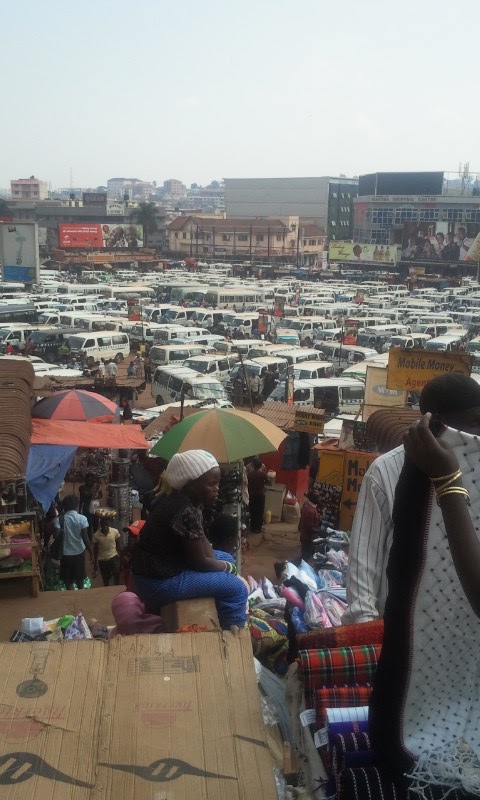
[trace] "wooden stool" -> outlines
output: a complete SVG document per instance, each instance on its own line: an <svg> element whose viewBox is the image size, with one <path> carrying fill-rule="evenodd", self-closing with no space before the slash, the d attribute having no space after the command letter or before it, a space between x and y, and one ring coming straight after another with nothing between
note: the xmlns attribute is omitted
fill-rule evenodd
<svg viewBox="0 0 480 800"><path fill-rule="evenodd" d="M205 627L210 631L220 628L217 612L214 599L209 597L203 597L174 602L161 608L160 614L165 624L165 633L174 633L184 626L192 626L197 625Z"/></svg>

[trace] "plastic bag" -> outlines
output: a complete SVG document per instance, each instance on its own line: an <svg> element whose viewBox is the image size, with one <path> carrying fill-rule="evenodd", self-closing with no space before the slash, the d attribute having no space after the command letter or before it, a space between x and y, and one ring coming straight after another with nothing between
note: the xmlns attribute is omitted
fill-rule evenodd
<svg viewBox="0 0 480 800"><path fill-rule="evenodd" d="M333 627L331 622L320 598L314 592L308 591L305 601L305 622L312 628L328 628Z"/></svg>

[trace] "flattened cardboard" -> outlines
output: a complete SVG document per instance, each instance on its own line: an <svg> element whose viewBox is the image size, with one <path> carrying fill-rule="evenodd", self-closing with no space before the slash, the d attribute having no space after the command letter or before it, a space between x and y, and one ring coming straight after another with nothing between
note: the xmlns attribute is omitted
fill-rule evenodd
<svg viewBox="0 0 480 800"><path fill-rule="evenodd" d="M7 800L192 800L276 800L273 766L262 719L249 634L244 630L239 637L219 632L129 637L119 637L107 643L94 641L10 644L0 644L0 798Z"/></svg>
<svg viewBox="0 0 480 800"><path fill-rule="evenodd" d="M101 701L107 649L102 642L88 641L52 643L0 644L0 793L2 800L84 800L91 797L91 788L95 783Z"/></svg>
<svg viewBox="0 0 480 800"><path fill-rule="evenodd" d="M238 638L226 633L202 633L117 638L110 643L100 737L98 778L94 798L161 800L245 800L256 797L266 800L276 800L271 758L266 746L249 636L242 635Z"/></svg>

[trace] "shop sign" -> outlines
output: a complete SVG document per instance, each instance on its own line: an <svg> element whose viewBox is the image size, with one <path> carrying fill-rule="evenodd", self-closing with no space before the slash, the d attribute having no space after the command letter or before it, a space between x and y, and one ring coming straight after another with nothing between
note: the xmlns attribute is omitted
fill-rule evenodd
<svg viewBox="0 0 480 800"><path fill-rule="evenodd" d="M466 375L470 375L471 369L471 357L465 352L437 352L419 348L408 349L398 348L392 348L389 352L389 359L387 373L387 388L418 392L433 378L454 372L459 372Z"/></svg>
<svg viewBox="0 0 480 800"><path fill-rule="evenodd" d="M294 430L301 432L317 434L319 433L323 433L324 427L324 416L305 411L299 409L295 409Z"/></svg>

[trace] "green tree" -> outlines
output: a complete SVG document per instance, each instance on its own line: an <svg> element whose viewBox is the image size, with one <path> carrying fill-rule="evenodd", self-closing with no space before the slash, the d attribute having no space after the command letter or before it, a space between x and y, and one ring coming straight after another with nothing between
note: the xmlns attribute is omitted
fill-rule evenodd
<svg viewBox="0 0 480 800"><path fill-rule="evenodd" d="M13 215L12 214L7 202L4 199L0 198L0 217L10 217Z"/></svg>
<svg viewBox="0 0 480 800"><path fill-rule="evenodd" d="M155 233L158 229L158 225L156 213L156 207L154 203L150 202L141 202L135 210L132 217L136 223L143 226L144 238L144 246L148 246L148 235Z"/></svg>

